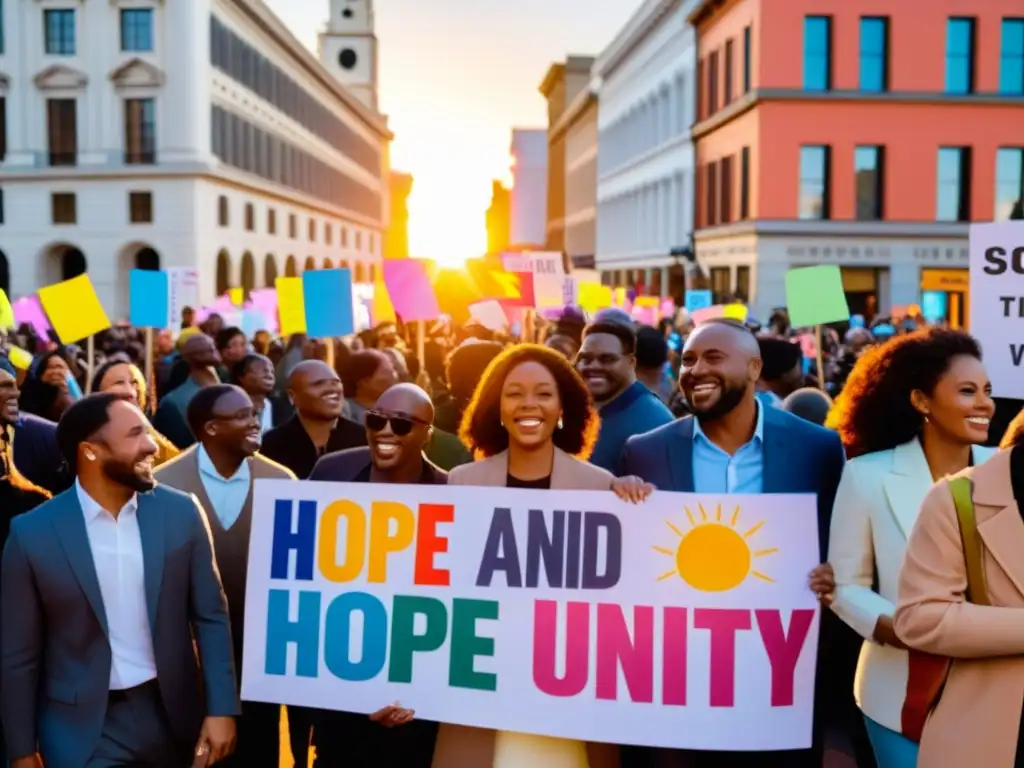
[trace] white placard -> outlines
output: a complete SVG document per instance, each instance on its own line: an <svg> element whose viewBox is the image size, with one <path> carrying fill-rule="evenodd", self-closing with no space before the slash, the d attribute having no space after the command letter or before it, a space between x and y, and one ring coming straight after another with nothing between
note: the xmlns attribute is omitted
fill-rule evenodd
<svg viewBox="0 0 1024 768"><path fill-rule="evenodd" d="M179 328L182 318L182 310L186 307L190 307L198 311L200 307L199 302L199 270L191 267L173 267L166 270L168 274L169 305L169 313L170 327L175 330Z"/></svg>
<svg viewBox="0 0 1024 768"><path fill-rule="evenodd" d="M806 576L819 559L814 495L723 496L656 493L642 506L625 505L608 492L543 491L452 486L403 486L256 480L248 571L242 699L368 713L397 700L425 719L592 741L742 752L810 747L819 609Z"/></svg>
<svg viewBox="0 0 1024 768"><path fill-rule="evenodd" d="M502 259L502 266L506 272L523 272L532 273L536 276L547 275L547 276L564 275L564 267L562 254L558 252L532 252L520 254L503 254Z"/></svg>
<svg viewBox="0 0 1024 768"><path fill-rule="evenodd" d="M1024 399L1024 221L970 224L970 332L980 341L984 354L984 363L997 397Z"/></svg>

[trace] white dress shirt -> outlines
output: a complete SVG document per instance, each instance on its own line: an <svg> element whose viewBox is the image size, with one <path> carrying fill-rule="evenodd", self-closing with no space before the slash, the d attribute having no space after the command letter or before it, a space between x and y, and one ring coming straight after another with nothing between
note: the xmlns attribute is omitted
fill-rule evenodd
<svg viewBox="0 0 1024 768"><path fill-rule="evenodd" d="M146 595L142 543L137 513L138 499L134 495L115 517L87 494L76 480L76 493L84 514L87 534L98 580L108 627L108 634L112 658L109 689L118 690L132 688L154 679L157 673Z"/></svg>
<svg viewBox="0 0 1024 768"><path fill-rule="evenodd" d="M248 461L243 461L233 476L226 478L219 473L201 443L197 449L199 475L213 509L222 527L227 531L237 521L243 510L250 492L250 474Z"/></svg>
<svg viewBox="0 0 1024 768"><path fill-rule="evenodd" d="M264 405L262 411L260 412L261 430L261 436L264 435L274 427L273 418L273 404L269 398L264 400Z"/></svg>

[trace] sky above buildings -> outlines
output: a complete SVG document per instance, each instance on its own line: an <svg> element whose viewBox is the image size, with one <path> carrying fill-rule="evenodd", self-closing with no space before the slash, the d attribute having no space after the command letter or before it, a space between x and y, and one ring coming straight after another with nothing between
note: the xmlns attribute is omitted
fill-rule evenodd
<svg viewBox="0 0 1024 768"><path fill-rule="evenodd" d="M410 236L412 255L449 262L479 255L486 251L485 211L489 204L492 178L509 180L509 146L512 127L547 127L546 103L537 90L549 66L569 54L598 55L643 1L636 0L374 0L381 70L380 101L396 137L391 150L391 167L412 173L415 178L410 208ZM328 17L328 0L265 0L303 43L316 52L317 34Z"/></svg>

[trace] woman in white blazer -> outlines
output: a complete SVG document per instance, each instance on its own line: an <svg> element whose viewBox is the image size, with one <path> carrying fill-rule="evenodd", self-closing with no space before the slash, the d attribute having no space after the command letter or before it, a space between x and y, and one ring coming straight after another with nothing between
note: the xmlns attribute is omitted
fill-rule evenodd
<svg viewBox="0 0 1024 768"><path fill-rule="evenodd" d="M831 606L838 616L865 638L858 665L855 690L879 768L916 768L918 745L901 734L912 659L893 630L893 616L898 595L898 579L909 536L925 496L934 482L985 460L993 450L980 447L987 439L994 406L978 343L967 333L945 329L929 329L900 337L870 351L857 362L826 424L839 430L849 457L837 491L831 523L829 557L836 585Z"/></svg>

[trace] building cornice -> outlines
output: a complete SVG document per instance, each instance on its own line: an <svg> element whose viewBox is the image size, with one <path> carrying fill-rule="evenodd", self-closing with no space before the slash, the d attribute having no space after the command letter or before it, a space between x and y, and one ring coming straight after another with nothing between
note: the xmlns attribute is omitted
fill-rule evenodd
<svg viewBox="0 0 1024 768"><path fill-rule="evenodd" d="M709 117L694 124L691 128L692 139L699 139L741 116L763 102L809 102L893 104L906 104L951 106L958 105L985 106L1015 106L1024 107L1024 97L997 93L949 94L938 92L895 91L881 93L850 90L836 90L821 92L806 91L799 89L772 88L752 90Z"/></svg>
<svg viewBox="0 0 1024 768"><path fill-rule="evenodd" d="M682 6L685 14L687 8L697 2L697 0L646 0L621 29L614 39L596 59L591 71L594 76L605 79L613 73L636 47L650 34L667 15Z"/></svg>
<svg viewBox="0 0 1024 768"><path fill-rule="evenodd" d="M386 116L370 109L338 82L323 66L316 58L287 28L262 0L225 0L233 5L265 33L271 37L293 56L296 61L318 82L341 101L357 117L384 140L391 141L395 137L389 129Z"/></svg>
<svg viewBox="0 0 1024 768"><path fill-rule="evenodd" d="M737 222L713 227L699 229L694 232L694 238L697 243L724 238L742 236L832 237L897 238L916 239L939 238L962 238L968 236L969 224L964 222L869 221L841 220L764 219Z"/></svg>
<svg viewBox="0 0 1024 768"><path fill-rule="evenodd" d="M538 87L539 92L546 98L549 98L559 80L563 78L565 71L565 65L561 63L555 63L550 66L542 81Z"/></svg>

